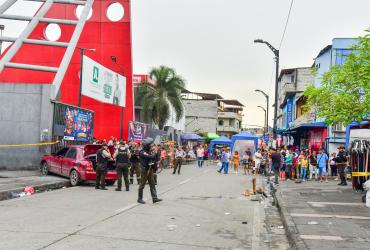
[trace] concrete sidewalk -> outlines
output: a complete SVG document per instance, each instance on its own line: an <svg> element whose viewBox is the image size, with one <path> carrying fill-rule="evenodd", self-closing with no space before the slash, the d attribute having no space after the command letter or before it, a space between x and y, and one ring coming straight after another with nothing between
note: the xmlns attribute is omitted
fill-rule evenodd
<svg viewBox="0 0 370 250"><path fill-rule="evenodd" d="M34 187L36 192L40 192L53 189L61 188L69 185L69 180L67 179L52 175L44 176L38 171L0 171L0 201L15 198L23 191L26 186L30 186Z"/></svg>
<svg viewBox="0 0 370 250"><path fill-rule="evenodd" d="M282 181L276 191L275 196L285 228L288 238L293 249L369 249L370 241L370 208L365 207L365 203L362 203L361 197L364 194L355 192L351 186L338 186L336 181L323 182L309 181L301 184L297 184L292 181Z"/></svg>

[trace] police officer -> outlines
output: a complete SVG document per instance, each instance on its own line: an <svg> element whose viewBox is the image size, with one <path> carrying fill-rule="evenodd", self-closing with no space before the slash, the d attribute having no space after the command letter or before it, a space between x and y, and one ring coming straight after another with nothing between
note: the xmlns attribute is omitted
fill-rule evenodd
<svg viewBox="0 0 370 250"><path fill-rule="evenodd" d="M183 159L184 159L186 155L184 150L183 150L181 146L178 146L175 152L175 164L173 172L173 174L175 174L178 168L178 173L179 175L181 170Z"/></svg>
<svg viewBox="0 0 370 250"><path fill-rule="evenodd" d="M138 186L140 183L141 172L140 165L140 161L139 156L140 150L138 145L137 145L130 147L132 148L132 152L130 160L131 161L130 178L130 184L133 184L134 180L134 172L136 175Z"/></svg>
<svg viewBox="0 0 370 250"><path fill-rule="evenodd" d="M96 182L95 189L108 190L105 186L105 176L107 171L108 165L108 161L113 159L109 151L107 143L103 143L101 148L97 151L97 159L96 178Z"/></svg>
<svg viewBox="0 0 370 250"><path fill-rule="evenodd" d="M143 199L143 191L147 181L149 182L150 190L153 202L154 203L162 201L162 199L157 198L157 194L153 176L154 169L152 169L156 167L156 162L157 156L156 152L151 152L153 142L153 138L148 138L143 141L143 148L139 153L141 165L141 180L140 185L138 191L138 198L137 202L145 205L145 201Z"/></svg>
<svg viewBox="0 0 370 250"><path fill-rule="evenodd" d="M117 177L118 181L116 191L123 191L121 190L122 184L122 176L124 179L126 189L126 191L129 191L129 181L128 174L129 176L130 158L131 156L130 151L128 147L125 142L121 141L118 148L117 148L115 152L114 157L116 160L116 165Z"/></svg>
<svg viewBox="0 0 370 250"><path fill-rule="evenodd" d="M347 184L347 183L345 175L345 168L346 168L348 163L347 161L347 157L344 146L340 146L339 148L338 146L339 153L338 151L337 157L334 158L334 162L335 161L338 168L340 178L341 182L338 185L346 186Z"/></svg>

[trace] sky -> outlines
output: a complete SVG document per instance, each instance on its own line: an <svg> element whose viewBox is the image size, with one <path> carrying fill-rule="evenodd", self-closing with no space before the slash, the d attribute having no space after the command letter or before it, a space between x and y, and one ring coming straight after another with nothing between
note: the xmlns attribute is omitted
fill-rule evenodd
<svg viewBox="0 0 370 250"><path fill-rule="evenodd" d="M274 91L275 67L272 52L263 44L254 44L253 39L262 38L278 48L280 43L288 13L291 0L131 0L133 63L134 73L147 73L151 68L161 65L173 67L186 80L189 91L216 93L227 99L237 99L245 105L243 124L264 126L264 113L256 106L265 104L265 98L260 94L253 91L258 88L270 94L270 105L274 100ZM337 37L357 37L364 34L364 30L370 26L370 0L294 0L290 17L285 36L280 49L280 68L287 68L311 66L319 51ZM40 3L19 1L6 14L28 15L36 11ZM4 36L16 36L25 25L6 20L0 20L0 23L6 25ZM269 123L272 127L273 108L271 107ZM0 0L1 4L6 0Z"/></svg>

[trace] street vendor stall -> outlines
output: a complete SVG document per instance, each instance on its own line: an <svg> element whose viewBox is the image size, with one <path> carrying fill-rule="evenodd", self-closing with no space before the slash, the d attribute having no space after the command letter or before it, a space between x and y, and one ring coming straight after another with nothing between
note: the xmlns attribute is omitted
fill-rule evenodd
<svg viewBox="0 0 370 250"><path fill-rule="evenodd" d="M233 152L238 151L240 155L243 155L243 152L247 151L249 148L253 156L256 151L257 151L258 145L258 136L254 136L249 133L249 132L244 131L240 133L232 136L231 140L232 142L231 147L231 151Z"/></svg>
<svg viewBox="0 0 370 250"><path fill-rule="evenodd" d="M220 137L212 140L209 145L209 155L212 155L213 153L213 151L216 145L222 145L231 146L232 142L230 139L224 136L222 136Z"/></svg>

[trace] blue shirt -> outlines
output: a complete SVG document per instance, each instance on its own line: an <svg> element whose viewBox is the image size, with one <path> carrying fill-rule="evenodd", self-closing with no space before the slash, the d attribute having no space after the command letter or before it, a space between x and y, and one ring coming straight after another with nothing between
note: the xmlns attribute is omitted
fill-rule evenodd
<svg viewBox="0 0 370 250"><path fill-rule="evenodd" d="M319 168L326 168L326 164L328 161L328 157L325 153L323 154L318 154L317 157L317 163Z"/></svg>

